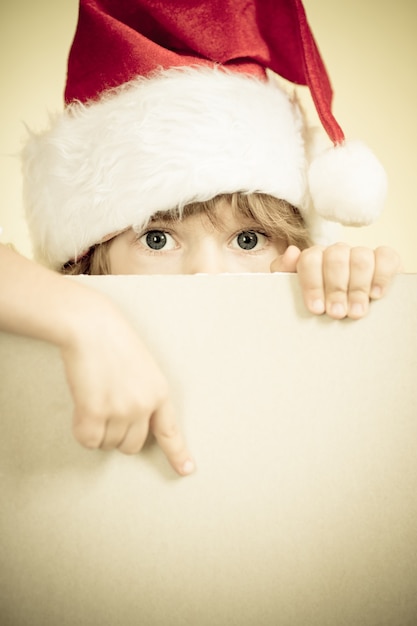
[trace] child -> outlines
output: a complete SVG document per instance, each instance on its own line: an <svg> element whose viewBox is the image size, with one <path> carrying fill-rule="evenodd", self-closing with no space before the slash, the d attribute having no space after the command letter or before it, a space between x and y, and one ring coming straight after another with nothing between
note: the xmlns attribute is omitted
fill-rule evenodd
<svg viewBox="0 0 417 626"><path fill-rule="evenodd" d="M397 254L384 247L374 251L337 244L336 222L363 224L377 217L385 192L385 175L379 163L363 144L345 143L343 134L331 112L331 87L299 0L279 0L275 4L237 0L223 3L221 14L217 3L193 3L181 12L173 1L134 0L123 4L98 0L81 0L78 27L69 59L66 92L67 108L47 132L31 138L24 152L24 174L27 217L38 260L65 273L164 273L297 271L308 310L338 318L362 318L372 298L380 297L398 266ZM82 444L135 454L143 445L149 426L177 472L187 474L194 466L168 403L164 381L143 346L133 341L137 355L124 356L124 345L132 339L122 321L108 304L102 322L120 328L112 339L122 360L135 360L134 371L145 383L139 393L118 373L109 393L90 377L95 332L76 334L73 326L81 323L80 303L97 311L98 302L84 291L50 273L36 268L43 282L45 299L52 285L77 306L69 306L76 322L69 322L71 339L77 334L76 348L41 324L31 332L61 346L75 401L74 431ZM288 79L309 86L321 120L335 147L319 153L316 136L307 126L297 102L288 96L272 77L267 81L266 70L273 70ZM99 390L85 405L90 383ZM112 359L108 356L99 367L105 381L110 377L102 371ZM123 411L116 405L122 388L125 392ZM21 324L6 327L21 333ZM23 277L26 268L15 260ZM66 314L52 305L52 313Z"/></svg>
<svg viewBox="0 0 417 626"><path fill-rule="evenodd" d="M177 210L154 215L145 228L130 228L106 241L93 246L75 262L68 262L60 270L66 274L172 274L242 272L298 271L306 306L314 314L326 313L336 319L347 317L358 319L367 313L370 298L380 298L390 279L399 270L399 256L392 250L383 246L374 252L365 248L353 248L340 244L323 249L319 246L311 246L308 232L298 210L282 200L259 194L231 194L217 197L209 201L187 205L179 215Z"/></svg>

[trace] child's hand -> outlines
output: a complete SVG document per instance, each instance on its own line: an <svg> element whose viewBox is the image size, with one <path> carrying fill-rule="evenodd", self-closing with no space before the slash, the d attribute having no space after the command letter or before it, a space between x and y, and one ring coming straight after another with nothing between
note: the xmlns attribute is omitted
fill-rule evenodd
<svg viewBox="0 0 417 626"><path fill-rule="evenodd" d="M74 433L79 442L88 448L117 449L126 454L135 454L142 449L149 431L153 433L174 469L181 475L193 472L193 463L169 401L167 383L153 359L134 331L108 299L98 293L26 259L0 243L0 329L46 341L58 347L61 351L74 404Z"/></svg>
<svg viewBox="0 0 417 626"><path fill-rule="evenodd" d="M400 271L401 262L397 253L389 247L380 247L374 250L363 247L351 247L341 242L328 247L314 246L301 252L296 246L289 246L283 255L276 259L271 266L271 272L298 272L305 305L309 311L316 314L326 313L334 319L341 319L347 316L352 319L359 319L367 314L370 300L378 299L383 296L394 275Z"/></svg>
<svg viewBox="0 0 417 626"><path fill-rule="evenodd" d="M177 423L168 395L167 383L153 359L134 331L113 308L106 308L102 302L98 314L89 317L91 323L76 324L66 343L61 349L69 385L75 403L73 427L75 438L87 448L116 449L126 454L136 454L141 450L150 431L151 431L174 469L182 476L193 472L193 464L182 434Z"/></svg>

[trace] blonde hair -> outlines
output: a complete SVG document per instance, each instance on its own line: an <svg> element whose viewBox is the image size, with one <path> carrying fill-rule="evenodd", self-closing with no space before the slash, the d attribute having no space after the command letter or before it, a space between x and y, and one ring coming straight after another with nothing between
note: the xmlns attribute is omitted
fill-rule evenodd
<svg viewBox="0 0 417 626"><path fill-rule="evenodd" d="M172 222L179 221L193 215L205 213L215 227L221 227L221 212L216 212L219 201L224 200L229 204L233 212L255 221L261 229L274 239L281 242L287 247L294 244L302 250L311 244L308 232L303 219L299 211L287 202L265 194L256 193L250 194L234 193L220 195L207 201L190 203L180 209L176 208L166 212L160 212L156 214L149 220L148 225L161 218ZM111 273L108 261L108 248L112 239L105 242L96 244L80 260L67 262L60 270L65 274L79 274L102 275Z"/></svg>

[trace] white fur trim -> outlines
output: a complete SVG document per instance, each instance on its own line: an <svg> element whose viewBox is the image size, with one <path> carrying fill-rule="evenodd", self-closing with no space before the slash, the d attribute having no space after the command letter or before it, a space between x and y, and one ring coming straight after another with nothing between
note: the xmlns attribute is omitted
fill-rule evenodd
<svg viewBox="0 0 417 626"><path fill-rule="evenodd" d="M309 169L308 176L310 193L316 212L327 220L333 220L347 225L358 226L366 225L374 221L380 214L384 205L387 189L387 181L385 172L382 166L367 146L357 141L350 141L341 146L334 147L327 150L313 160Z"/></svg>
<svg viewBox="0 0 417 626"><path fill-rule="evenodd" d="M303 121L298 106L273 82L264 82L237 74L227 73L220 69L189 68L164 71L152 78L140 79L92 104L71 106L53 122L52 129L30 139L23 153L26 212L37 258L53 267L58 267L107 235L135 224L144 224L155 212L171 209L193 201L207 200L219 194L238 191L266 193L286 200L303 210L306 203L306 168L303 135Z"/></svg>

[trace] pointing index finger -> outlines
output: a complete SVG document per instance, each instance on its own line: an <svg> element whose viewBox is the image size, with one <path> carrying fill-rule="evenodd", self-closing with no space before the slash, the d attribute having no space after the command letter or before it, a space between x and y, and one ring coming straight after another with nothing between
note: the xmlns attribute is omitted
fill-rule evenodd
<svg viewBox="0 0 417 626"><path fill-rule="evenodd" d="M180 475L185 476L194 472L195 468L195 464L193 460L186 444L185 439L180 429L176 419L172 404L168 399L153 414L151 420L150 427L158 443L174 470Z"/></svg>

